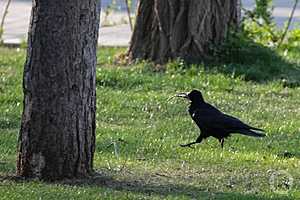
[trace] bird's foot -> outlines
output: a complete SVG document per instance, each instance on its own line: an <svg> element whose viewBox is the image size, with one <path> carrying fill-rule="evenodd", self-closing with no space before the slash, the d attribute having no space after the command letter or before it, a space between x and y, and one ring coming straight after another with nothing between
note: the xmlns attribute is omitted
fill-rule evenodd
<svg viewBox="0 0 300 200"><path fill-rule="evenodd" d="M193 148L192 144L180 144L181 147L188 147L193 149L194 147Z"/></svg>

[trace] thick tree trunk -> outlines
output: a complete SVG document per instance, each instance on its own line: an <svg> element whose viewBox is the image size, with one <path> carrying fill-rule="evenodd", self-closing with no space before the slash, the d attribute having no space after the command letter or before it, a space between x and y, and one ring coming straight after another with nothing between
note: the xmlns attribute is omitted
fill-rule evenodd
<svg viewBox="0 0 300 200"><path fill-rule="evenodd" d="M140 0L136 22L129 49L128 54L130 60L143 59L147 59L159 63L163 63L173 58L180 57L191 62L202 60L209 56L211 46L220 44L226 37L228 30L231 25L236 26L239 22L240 13L239 6L240 0Z"/></svg>
<svg viewBox="0 0 300 200"><path fill-rule="evenodd" d="M39 178L49 180L87 176L93 172L93 157L95 146L95 113L96 105L95 82L96 52L99 22L99 13L98 0L73 0L69 1L53 0L34 0L29 35L27 57L25 65L23 82L24 100L24 108L22 118L18 151L17 172L18 176Z"/></svg>

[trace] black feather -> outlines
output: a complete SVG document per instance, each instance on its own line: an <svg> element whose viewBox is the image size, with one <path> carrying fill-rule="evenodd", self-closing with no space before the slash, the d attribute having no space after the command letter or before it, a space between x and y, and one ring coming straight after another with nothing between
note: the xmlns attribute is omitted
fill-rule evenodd
<svg viewBox="0 0 300 200"><path fill-rule="evenodd" d="M184 147L186 146L190 146L194 144L199 143L204 139L211 136L217 138L220 142L223 148L224 139L228 137L234 133L238 133L244 135L255 137L264 137L266 134L260 133L265 131L262 129L251 126L232 116L223 113L213 106L205 102L202 95L200 91L194 90L184 96L182 92L178 97L183 97L189 99L191 103L188 110L192 118L199 128L201 132L200 136L198 137L196 141L185 145L180 145Z"/></svg>

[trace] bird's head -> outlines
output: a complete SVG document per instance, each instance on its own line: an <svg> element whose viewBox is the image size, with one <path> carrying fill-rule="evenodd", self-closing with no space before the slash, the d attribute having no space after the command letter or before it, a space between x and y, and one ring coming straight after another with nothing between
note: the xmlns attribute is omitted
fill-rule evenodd
<svg viewBox="0 0 300 200"><path fill-rule="evenodd" d="M192 90L191 92L187 93L179 93L175 95L175 97L179 97L187 99L191 101L192 102L204 102L204 100L202 94L199 90Z"/></svg>

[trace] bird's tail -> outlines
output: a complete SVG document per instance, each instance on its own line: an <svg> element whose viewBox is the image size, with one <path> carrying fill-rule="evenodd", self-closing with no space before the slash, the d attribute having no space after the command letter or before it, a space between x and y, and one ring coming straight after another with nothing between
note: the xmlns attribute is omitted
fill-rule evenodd
<svg viewBox="0 0 300 200"><path fill-rule="evenodd" d="M263 132L265 132L265 130L254 127L250 126L250 129L253 130Z"/></svg>
<svg viewBox="0 0 300 200"><path fill-rule="evenodd" d="M257 132L250 130L246 129L242 129L242 130L237 131L241 134L254 137L265 137L266 135L262 133ZM262 129L261 129L256 129L254 130L263 131Z"/></svg>

